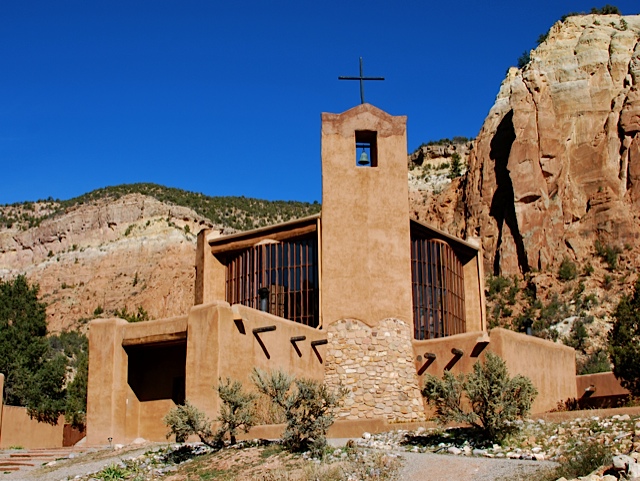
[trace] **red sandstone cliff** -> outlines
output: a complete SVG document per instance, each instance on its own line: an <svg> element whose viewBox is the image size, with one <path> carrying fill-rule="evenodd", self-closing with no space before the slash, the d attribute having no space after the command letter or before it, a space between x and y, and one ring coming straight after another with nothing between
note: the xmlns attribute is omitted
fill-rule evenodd
<svg viewBox="0 0 640 481"><path fill-rule="evenodd" d="M552 27L546 40L531 53L531 62L522 70L510 69L475 143L469 162L469 173L464 191L466 234L482 237L487 271L508 274L557 266L564 256L583 260L593 249L594 238L607 243L635 245L640 234L638 211L640 203L640 16L586 15L570 17Z"/></svg>
<svg viewBox="0 0 640 481"><path fill-rule="evenodd" d="M565 256L579 262L593 256L595 239L622 248L635 250L640 233L640 75L640 16L586 15L570 17L552 27L545 41L531 52L531 60L522 70L511 67L468 157L467 176L440 193L419 196L413 203L415 215L456 235L480 237L483 242L486 272L505 275L520 274L533 270L554 270Z"/></svg>

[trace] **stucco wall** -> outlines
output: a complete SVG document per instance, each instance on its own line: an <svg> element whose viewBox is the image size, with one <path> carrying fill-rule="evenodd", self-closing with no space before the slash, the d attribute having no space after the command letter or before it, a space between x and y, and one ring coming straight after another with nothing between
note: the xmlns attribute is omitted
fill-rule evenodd
<svg viewBox="0 0 640 481"><path fill-rule="evenodd" d="M326 346L320 345L313 348L310 342L326 340L326 333L306 326L242 306L230 306L225 301L193 306L188 317L153 321L131 324L118 319L92 321L89 333L90 352L87 421L87 444L92 445L105 445L110 436L114 443L127 443L138 437L153 441L164 441L166 430L161 418L175 405L171 399L153 399L141 401L128 383L128 349L139 349L147 344L186 342L185 383L185 398L214 420L218 412L218 398L214 389L220 377L240 380L247 388L251 388L250 376L253 366L266 370L281 369L294 375L323 379ZM275 326L275 330L254 334L254 329ZM305 336L304 340L292 344L291 337Z"/></svg>
<svg viewBox="0 0 640 481"><path fill-rule="evenodd" d="M577 392L578 396L582 396L588 387L595 388L593 396L594 397L624 395L628 395L629 391L623 387L618 379L614 376L613 372L605 372L601 373L582 375L576 376Z"/></svg>
<svg viewBox="0 0 640 481"><path fill-rule="evenodd" d="M409 215L406 150L406 117L390 115L368 104L362 104L341 114L322 113L322 315L324 327L341 319L359 319L371 326L383 319L396 318L411 322L412 314ZM378 167L360 167L356 165L355 131L377 131Z"/></svg>
<svg viewBox="0 0 640 481"><path fill-rule="evenodd" d="M602 373L590 374L576 376L577 397L583 407L615 407L627 400L630 394L628 390L624 388L616 378L612 372L606 372Z"/></svg>
<svg viewBox="0 0 640 481"><path fill-rule="evenodd" d="M198 234L197 238L196 259L195 265L196 273L194 299L194 305L205 304L218 300L222 300L226 298L225 288L226 269L215 256L211 255L208 239L212 229L202 229Z"/></svg>
<svg viewBox="0 0 640 481"><path fill-rule="evenodd" d="M37 448L55 448L63 446L64 416L59 417L58 424L54 426L46 423L40 423L35 420L30 419L27 413L27 409L23 407L7 406L3 406L3 420L0 435L0 449L6 449L12 446L19 446L30 449Z"/></svg>
<svg viewBox="0 0 640 481"><path fill-rule="evenodd" d="M556 407L558 402L576 397L575 364L575 350L567 346L504 329L497 328L490 331L491 342L489 348L505 360L511 374L521 374L530 378L539 393L532 407L532 413L548 411Z"/></svg>
<svg viewBox="0 0 640 481"><path fill-rule="evenodd" d="M491 331L487 340L481 332L463 334L425 341L413 341L416 366L419 373L422 369L421 379L426 372L441 378L446 366L450 364L451 373L470 372L475 362L479 360L483 361L487 351L491 351L504 359L511 375L519 374L529 377L539 393L532 407L532 413L548 411L556 407L558 402L576 397L575 364L575 351L571 348L545 340L498 328ZM426 353L433 353L437 357L430 363L426 358ZM452 349L459 349L463 351L463 355L459 357L452 353Z"/></svg>

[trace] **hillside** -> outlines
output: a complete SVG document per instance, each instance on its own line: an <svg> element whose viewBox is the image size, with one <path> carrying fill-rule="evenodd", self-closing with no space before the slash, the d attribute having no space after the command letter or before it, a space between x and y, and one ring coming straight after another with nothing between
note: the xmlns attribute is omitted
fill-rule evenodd
<svg viewBox="0 0 640 481"><path fill-rule="evenodd" d="M49 305L47 311L50 330L82 328L88 320L98 315L107 316L125 308L130 313L145 312L151 319L185 314L193 303L194 262L196 234L203 227L211 228L221 234L304 216L318 211L320 206L298 202L272 202L241 197L212 197L151 184L133 184L100 189L67 201L48 201L28 202L0 207L0 278L8 278L24 272L30 281L39 284L42 299Z"/></svg>
<svg viewBox="0 0 640 481"><path fill-rule="evenodd" d="M553 25L520 68L509 68L495 102L471 148L467 175L427 202L421 218L455 235L479 237L483 241L485 272L493 275L488 284L490 323L522 330L531 325L536 336L562 339L579 349L579 361L595 360L604 343L614 307L622 294L629 292L640 267L640 214L640 15L570 15Z"/></svg>

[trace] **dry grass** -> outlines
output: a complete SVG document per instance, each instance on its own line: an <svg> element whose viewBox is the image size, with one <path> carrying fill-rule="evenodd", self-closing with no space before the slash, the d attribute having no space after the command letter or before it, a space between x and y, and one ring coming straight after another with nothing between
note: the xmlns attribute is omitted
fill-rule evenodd
<svg viewBox="0 0 640 481"><path fill-rule="evenodd" d="M350 450L346 459L332 462L319 462L288 453L278 445L269 445L265 447L254 447L242 449L227 449L204 456L180 467L176 473L166 478L166 481L206 481L211 480L232 481L329 481L374 479L379 480L392 480L400 467L400 462L397 458L381 453L366 453L361 450Z"/></svg>

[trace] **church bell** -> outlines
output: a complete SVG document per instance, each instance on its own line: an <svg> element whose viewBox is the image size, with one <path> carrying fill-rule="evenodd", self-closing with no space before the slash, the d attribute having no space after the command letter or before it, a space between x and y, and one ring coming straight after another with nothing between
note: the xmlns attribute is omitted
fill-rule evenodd
<svg viewBox="0 0 640 481"><path fill-rule="evenodd" d="M363 149L358 161L358 164L363 166L369 164L369 159L367 154L364 148Z"/></svg>

